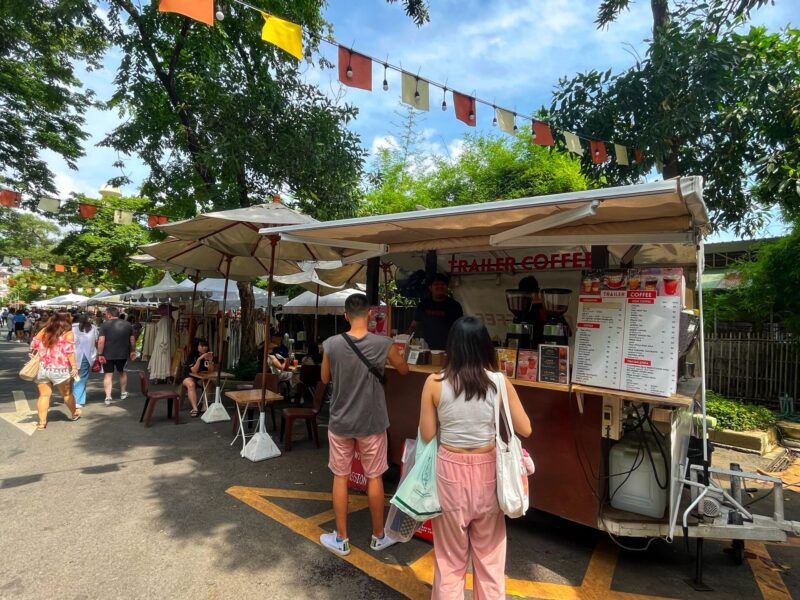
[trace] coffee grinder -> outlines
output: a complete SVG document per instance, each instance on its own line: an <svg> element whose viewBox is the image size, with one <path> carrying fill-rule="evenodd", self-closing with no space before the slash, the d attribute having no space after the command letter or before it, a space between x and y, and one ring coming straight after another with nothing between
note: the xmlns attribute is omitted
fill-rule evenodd
<svg viewBox="0 0 800 600"><path fill-rule="evenodd" d="M530 313L532 302L532 294L518 289L507 289L505 292L508 309L514 316L513 324L510 327L506 339L506 347L530 349L532 344L533 325L522 320Z"/></svg>
<svg viewBox="0 0 800 600"><path fill-rule="evenodd" d="M547 317L547 321L544 326L542 341L543 344L559 345L568 345L571 334L571 329L564 316L568 310L571 296L573 290L562 288L545 288L541 290L543 304Z"/></svg>

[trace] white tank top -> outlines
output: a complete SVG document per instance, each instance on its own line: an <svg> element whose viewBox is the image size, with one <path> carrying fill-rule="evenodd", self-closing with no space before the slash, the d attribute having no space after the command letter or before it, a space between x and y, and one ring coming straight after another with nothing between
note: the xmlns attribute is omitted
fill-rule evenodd
<svg viewBox="0 0 800 600"><path fill-rule="evenodd" d="M448 380L442 381L441 394L438 406L439 434L439 443L456 448L473 449L487 446L495 442L494 408L499 395L490 388L484 398L471 398L469 401L465 400L463 391L457 398L452 386Z"/></svg>

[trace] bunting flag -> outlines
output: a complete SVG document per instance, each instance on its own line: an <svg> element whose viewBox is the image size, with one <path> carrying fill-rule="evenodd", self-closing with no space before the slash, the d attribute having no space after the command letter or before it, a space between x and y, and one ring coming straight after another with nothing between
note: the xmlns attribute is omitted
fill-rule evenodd
<svg viewBox="0 0 800 600"><path fill-rule="evenodd" d="M496 108L495 113L499 128L503 131L511 135L515 134L514 128L516 124L515 121L515 114L504 109Z"/></svg>
<svg viewBox="0 0 800 600"><path fill-rule="evenodd" d="M338 56L338 66L339 80L347 86L363 89L368 91L372 91L372 60L349 49L339 45Z"/></svg>
<svg viewBox="0 0 800 600"><path fill-rule="evenodd" d="M0 192L0 205L9 207L14 208L19 208L21 204L21 194L12 190L2 189Z"/></svg>
<svg viewBox="0 0 800 600"><path fill-rule="evenodd" d="M38 205L38 210L44 212L57 213L60 208L60 202L58 199L46 197L44 197L39 200Z"/></svg>
<svg viewBox="0 0 800 600"><path fill-rule="evenodd" d="M402 102L422 111L429 111L429 82L410 73L403 71L401 76L402 94Z"/></svg>
<svg viewBox="0 0 800 600"><path fill-rule="evenodd" d="M476 99L473 97L460 94L459 92L453 91L453 96L456 118L469 126L476 127Z"/></svg>
<svg viewBox="0 0 800 600"><path fill-rule="evenodd" d="M70 268L71 273L78 273L78 268L76 265L72 265Z"/></svg>
<svg viewBox="0 0 800 600"><path fill-rule="evenodd" d="M579 137L572 133L568 132L563 132L563 134L566 145L568 151L579 155L583 155L583 149L581 145Z"/></svg>
<svg viewBox="0 0 800 600"><path fill-rule="evenodd" d="M28 258L23 258L21 261L21 265L24 267L31 267L32 265L32 260Z"/></svg>
<svg viewBox="0 0 800 600"><path fill-rule="evenodd" d="M604 163L608 161L608 156L604 142L595 140L590 140L590 144L591 158L595 164L600 164Z"/></svg>
<svg viewBox="0 0 800 600"><path fill-rule="evenodd" d="M642 150L637 148L634 152L635 160L637 163L641 163L644 159L644 155Z"/></svg>
<svg viewBox="0 0 800 600"><path fill-rule="evenodd" d="M96 205L84 203L79 203L79 211L80 217L86 219L90 219L95 218L97 209Z"/></svg>
<svg viewBox="0 0 800 600"><path fill-rule="evenodd" d="M539 121L534 121L532 126L533 136L533 143L542 146L553 146L555 142L553 138L550 126L546 123Z"/></svg>
<svg viewBox="0 0 800 600"><path fill-rule="evenodd" d="M121 225L128 225L132 223L133 219L133 213L123 210L117 210L114 211L113 223Z"/></svg>
<svg viewBox="0 0 800 600"><path fill-rule="evenodd" d="M65 265L55 264L54 267L55 272L65 272Z"/></svg>
<svg viewBox="0 0 800 600"><path fill-rule="evenodd" d="M155 227L158 225L167 224L168 220L167 216L163 215L155 214L148 214L148 227Z"/></svg>
<svg viewBox="0 0 800 600"><path fill-rule="evenodd" d="M262 16L265 22L262 31L262 40L271 43L287 52L299 60L302 60L302 30L300 26L296 24L262 12Z"/></svg>
<svg viewBox="0 0 800 600"><path fill-rule="evenodd" d="M86 267L85 269L84 267L83 273L86 275L90 275L95 271L90 267Z"/></svg>
<svg viewBox="0 0 800 600"><path fill-rule="evenodd" d="M627 148L623 145L618 144L614 144L616 162L621 165L629 165L629 161L628 157Z"/></svg>
<svg viewBox="0 0 800 600"><path fill-rule="evenodd" d="M49 269L49 265L47 263L43 263L43 262L38 264L38 268L41 270L45 271Z"/></svg>
<svg viewBox="0 0 800 600"><path fill-rule="evenodd" d="M159 12L166 12L177 13L212 26L214 25L214 0L159 0Z"/></svg>

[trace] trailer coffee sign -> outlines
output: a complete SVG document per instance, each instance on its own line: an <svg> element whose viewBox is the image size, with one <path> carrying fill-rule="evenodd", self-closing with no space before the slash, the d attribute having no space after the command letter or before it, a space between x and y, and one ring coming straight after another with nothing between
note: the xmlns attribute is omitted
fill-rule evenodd
<svg viewBox="0 0 800 600"><path fill-rule="evenodd" d="M541 253L518 258L509 256L501 257L489 257L466 259L453 255L449 261L449 273L454 274L483 273L513 273L565 269L582 269L591 267L591 252L574 252L547 254Z"/></svg>

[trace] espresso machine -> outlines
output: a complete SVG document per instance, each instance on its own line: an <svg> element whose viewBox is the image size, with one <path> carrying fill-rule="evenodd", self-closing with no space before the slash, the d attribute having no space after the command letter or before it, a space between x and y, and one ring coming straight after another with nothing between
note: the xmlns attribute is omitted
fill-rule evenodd
<svg viewBox="0 0 800 600"><path fill-rule="evenodd" d="M547 320L544 326L542 340L542 344L561 345L568 345L571 334L571 329L564 316L568 310L571 296L572 290L564 288L545 288L541 290L542 301L547 316Z"/></svg>
<svg viewBox="0 0 800 600"><path fill-rule="evenodd" d="M530 349L532 344L532 339L534 326L530 323L525 322L524 319L529 313L532 305L532 296L530 292L526 292L519 289L507 289L505 292L508 310L515 316L513 322L509 329L506 339L505 346L515 348Z"/></svg>

